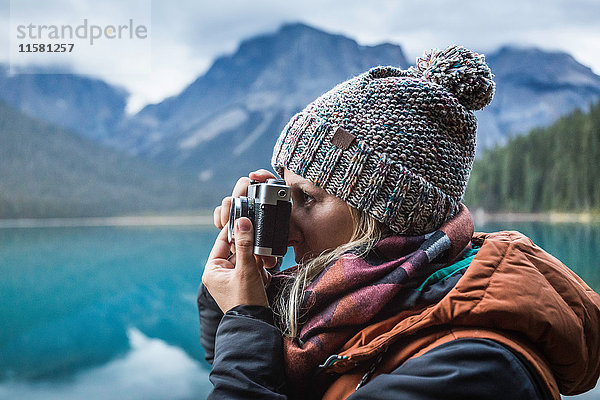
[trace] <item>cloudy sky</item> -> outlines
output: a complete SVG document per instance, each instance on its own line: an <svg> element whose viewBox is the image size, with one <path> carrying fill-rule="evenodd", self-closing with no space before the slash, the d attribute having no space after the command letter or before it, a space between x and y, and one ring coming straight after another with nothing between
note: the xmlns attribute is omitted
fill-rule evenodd
<svg viewBox="0 0 600 400"><path fill-rule="evenodd" d="M300 21L332 33L341 33L363 44L390 42L401 45L410 61L430 47L442 48L454 42L479 51L490 52L505 44L540 47L544 49L566 51L600 75L600 23L600 0L505 0L501 1L471 0L451 1L437 0L343 0L324 1L320 0L286 1L276 0L228 0L224 1L188 0L159 1L145 0L13 0L13 9L43 18L44 23L73 22L87 18L101 25L126 18L150 21L151 52L148 60L136 55L135 62L126 55L140 49L122 49L117 57L104 47L95 46L95 55L110 59L110 68L97 68L98 58L82 55L72 60L74 71L98 70L96 75L112 83L125 87L131 94L129 107L131 112L150 102L157 102L168 96L176 94L206 70L217 56L233 52L241 40L262 33L274 32L282 23ZM11 17L10 0L0 0L2 13L0 23L5 34L0 39L0 62L9 62L10 47L15 45ZM131 69L132 64L142 66L139 70Z"/></svg>

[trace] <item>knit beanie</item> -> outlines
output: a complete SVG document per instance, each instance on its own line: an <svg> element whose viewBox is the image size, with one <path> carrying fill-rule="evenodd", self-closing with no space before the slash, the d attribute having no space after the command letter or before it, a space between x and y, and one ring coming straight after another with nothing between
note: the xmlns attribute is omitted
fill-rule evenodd
<svg viewBox="0 0 600 400"><path fill-rule="evenodd" d="M364 211L399 234L419 235L433 231L458 213L474 160L477 122L473 112L482 108L491 101L495 88L492 74L483 56L460 46L451 46L442 51L433 50L418 58L416 66L405 70L390 66L379 66L338 85L318 98L290 120L282 132L273 151L272 166L281 175L284 167L345 201L356 209Z"/></svg>

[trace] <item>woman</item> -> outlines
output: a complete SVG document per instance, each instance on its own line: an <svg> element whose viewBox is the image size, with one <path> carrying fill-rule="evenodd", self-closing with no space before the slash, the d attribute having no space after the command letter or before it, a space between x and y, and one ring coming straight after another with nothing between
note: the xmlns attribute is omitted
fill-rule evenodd
<svg viewBox="0 0 600 400"><path fill-rule="evenodd" d="M275 260L252 255L253 226L247 218L238 219L235 228L235 249L227 241L229 197L215 211L215 225L222 229L207 262L198 299L203 346L213 367L210 378L215 387L209 398L246 399L324 398L377 399L560 399L559 393L572 394L592 389L600 373L600 298L581 279L518 232L475 234L468 210L461 203L474 157L476 122L473 112L490 103L495 87L483 56L456 46L428 53L412 68L376 67L331 89L290 120L274 148L272 166L292 189L293 204L289 240L298 266L272 275L268 272ZM244 195L250 178L262 181L274 176L262 169L238 181L232 196Z"/></svg>

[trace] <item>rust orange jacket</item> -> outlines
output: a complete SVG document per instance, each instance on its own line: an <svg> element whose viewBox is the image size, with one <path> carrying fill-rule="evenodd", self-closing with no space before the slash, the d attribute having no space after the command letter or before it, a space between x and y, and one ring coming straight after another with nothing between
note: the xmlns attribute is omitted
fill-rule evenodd
<svg viewBox="0 0 600 400"><path fill-rule="evenodd" d="M373 361L382 353L382 358L373 376L390 372L409 359L418 357L439 345L460 338L486 338L502 343L520 356L538 376L548 397L560 400L560 393L568 395L581 393L594 387L600 373L600 296L576 275L558 260L532 243L530 239L517 232L500 232L491 234L475 234L471 242L481 248L456 286L438 303L421 310L410 310L365 328L346 343L339 354L340 359L325 371L340 374L326 393L324 399L338 399L350 396Z"/></svg>

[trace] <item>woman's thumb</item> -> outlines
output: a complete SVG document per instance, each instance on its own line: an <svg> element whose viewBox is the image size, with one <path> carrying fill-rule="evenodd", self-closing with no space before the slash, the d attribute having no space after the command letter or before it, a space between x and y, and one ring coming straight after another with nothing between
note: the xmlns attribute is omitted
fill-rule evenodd
<svg viewBox="0 0 600 400"><path fill-rule="evenodd" d="M236 222L235 238L236 258L236 265L240 265L245 266L249 263L255 264L255 260L253 254L254 240L254 236L252 222L247 217L240 217Z"/></svg>

